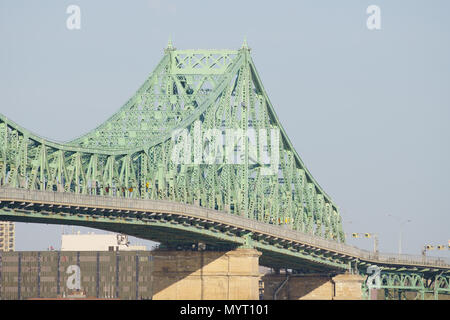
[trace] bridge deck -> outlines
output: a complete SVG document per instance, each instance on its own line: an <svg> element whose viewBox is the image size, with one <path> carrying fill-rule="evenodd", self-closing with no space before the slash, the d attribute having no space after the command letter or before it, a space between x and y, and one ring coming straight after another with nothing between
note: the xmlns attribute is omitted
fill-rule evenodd
<svg viewBox="0 0 450 320"><path fill-rule="evenodd" d="M113 214L110 218L120 223L130 219L127 215L131 213L136 218L145 221L156 215L170 218L170 227L174 228L183 221L193 220L200 223L196 226L204 230L206 225L216 231L206 235L237 243L245 244L245 235L251 234L251 244L263 251L272 252L282 256L296 248L301 252L301 248L307 249L307 253L313 252L312 256L321 257L311 262L322 263L321 259L330 262L325 266L334 269L341 269L350 262L355 262L359 264L384 266L387 270L400 267L435 271L450 272L450 263L446 260L441 258L407 255L378 254L364 250L345 244L327 240L322 238L277 226L226 213L197 206L161 200L147 200L86 195L61 192L45 191L32 191L14 188L0 188L0 197L1 205L0 220L11 220L22 221L14 218L15 213L30 210L35 211L34 206L45 207L44 213L51 215L59 211L69 210L73 213L83 217L87 220L95 220L95 212L105 212ZM226 230L227 235L216 230ZM7 215L8 210L13 212ZM284 250L290 247L290 251ZM347 263L338 263L343 261Z"/></svg>

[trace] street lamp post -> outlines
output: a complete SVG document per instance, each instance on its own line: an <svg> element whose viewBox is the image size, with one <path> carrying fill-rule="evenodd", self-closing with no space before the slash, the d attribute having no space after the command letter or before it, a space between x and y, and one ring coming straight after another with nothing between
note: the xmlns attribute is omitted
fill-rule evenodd
<svg viewBox="0 0 450 320"><path fill-rule="evenodd" d="M377 254L378 254L378 248L379 244L378 235L377 233L369 233L364 235L368 238L373 237L374 239L374 253Z"/></svg>
<svg viewBox="0 0 450 320"><path fill-rule="evenodd" d="M375 234L374 237L374 250L375 254L378 254L378 249L379 251L378 247L379 245L378 234Z"/></svg>
<svg viewBox="0 0 450 320"><path fill-rule="evenodd" d="M412 221L413 220L409 219L402 221L401 218L398 217L390 214L387 215L395 219L400 222L399 235L399 254L401 254L402 250L402 227L407 223Z"/></svg>

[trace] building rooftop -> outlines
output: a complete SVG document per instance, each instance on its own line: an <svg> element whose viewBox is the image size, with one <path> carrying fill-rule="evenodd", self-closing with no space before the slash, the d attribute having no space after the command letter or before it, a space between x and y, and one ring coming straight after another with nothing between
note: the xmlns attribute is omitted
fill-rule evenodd
<svg viewBox="0 0 450 320"><path fill-rule="evenodd" d="M130 245L127 235L119 234L96 234L92 233L88 234L80 234L79 232L75 234L63 234L62 236L61 251L128 251L147 250L147 246L135 245Z"/></svg>

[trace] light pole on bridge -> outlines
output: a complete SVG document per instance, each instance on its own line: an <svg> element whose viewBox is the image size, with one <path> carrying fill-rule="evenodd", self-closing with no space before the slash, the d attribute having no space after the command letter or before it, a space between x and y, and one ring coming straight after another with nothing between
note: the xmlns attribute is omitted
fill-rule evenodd
<svg viewBox="0 0 450 320"><path fill-rule="evenodd" d="M386 215L395 219L400 222L399 235L399 254L401 254L402 250L402 227L407 223L412 222L412 219L402 220L402 218L395 216L391 214Z"/></svg>

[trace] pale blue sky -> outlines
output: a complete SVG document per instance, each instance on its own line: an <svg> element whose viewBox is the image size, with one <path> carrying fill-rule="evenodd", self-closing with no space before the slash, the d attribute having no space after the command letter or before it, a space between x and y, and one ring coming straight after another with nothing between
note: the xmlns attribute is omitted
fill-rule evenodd
<svg viewBox="0 0 450 320"><path fill-rule="evenodd" d="M380 249L384 252L398 252L399 222L386 215L391 214L402 220L412 219L403 226L403 253L419 254L424 244L446 244L450 237L450 126L450 36L449 1L376 0L236 1L80 1L42 0L38 1L0 0L0 112L26 128L42 136L61 141L70 140L90 130L111 116L139 87L160 60L170 34L176 48L239 48L246 36L257 68L279 118L298 152L314 177L340 208L346 232L378 232L380 239ZM61 226L17 223L16 250L44 250L50 245L60 247ZM70 31L66 27L66 9L71 3L81 7L81 30ZM373 3L381 8L381 30L369 31L366 27L366 8ZM348 243L368 249L373 246L370 239L349 239ZM438 254L450 257L449 250Z"/></svg>

